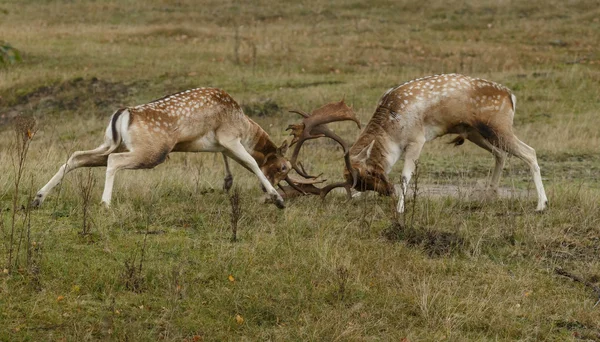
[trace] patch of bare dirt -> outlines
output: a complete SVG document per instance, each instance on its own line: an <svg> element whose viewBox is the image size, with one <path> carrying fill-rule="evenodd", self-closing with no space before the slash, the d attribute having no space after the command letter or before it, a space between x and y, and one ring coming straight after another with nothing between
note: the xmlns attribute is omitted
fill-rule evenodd
<svg viewBox="0 0 600 342"><path fill-rule="evenodd" d="M556 240L542 247L543 254L546 258L554 260L571 261L575 260L591 262L596 260L600 254L600 238L591 234L588 236L574 238L566 236Z"/></svg>
<svg viewBox="0 0 600 342"><path fill-rule="evenodd" d="M270 99L267 99L263 101L256 101L244 104L241 105L245 114L251 117L261 117L274 116L282 113L282 108L274 101Z"/></svg>
<svg viewBox="0 0 600 342"><path fill-rule="evenodd" d="M67 111L78 111L98 107L112 109L123 106L125 99L133 92L134 86L118 82L112 82L93 77L88 79L82 78L77 78L70 80L37 87L32 89L16 89L12 92L0 98L0 126L6 124L18 115L43 115Z"/></svg>
<svg viewBox="0 0 600 342"><path fill-rule="evenodd" d="M456 233L446 232L430 229L422 229L406 226L398 222L393 222L390 226L383 231L383 236L389 241L404 241L409 247L421 247L431 257L437 257L451 255L463 250L466 243L465 239Z"/></svg>
<svg viewBox="0 0 600 342"><path fill-rule="evenodd" d="M578 340L591 341L600 341L600 329L598 326L588 323L586 323L573 319L566 320L560 319L553 322L555 326L559 329L565 329L571 332L573 337Z"/></svg>

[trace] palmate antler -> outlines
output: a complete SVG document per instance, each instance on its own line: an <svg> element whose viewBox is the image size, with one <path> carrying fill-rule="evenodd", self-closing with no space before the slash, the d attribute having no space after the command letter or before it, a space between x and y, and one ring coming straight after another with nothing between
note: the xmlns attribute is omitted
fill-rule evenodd
<svg viewBox="0 0 600 342"><path fill-rule="evenodd" d="M327 137L332 139L341 145L344 151L344 157L347 169L352 170L350 165L348 144L344 140L329 129L326 125L328 123L342 121L354 121L360 130L361 127L360 122L350 107L347 106L343 101L327 104L315 110L310 114L297 110L290 111L303 116L302 123L289 125L286 130L290 130L293 137L290 146L295 145L293 153L290 162L294 170L301 176L307 179L315 179L319 177L308 175L302 166L297 160L301 147L305 141L322 137ZM293 184L286 179L293 188L300 192L304 192L302 188L306 189L309 187L297 185L302 183ZM310 193L316 193L314 184L321 183L319 182L305 184L312 184ZM353 178L356 182L356 176L353 172ZM346 187L349 193L351 187ZM339 186L342 185L337 183L333 185ZM325 188L329 191L330 185Z"/></svg>
<svg viewBox="0 0 600 342"><path fill-rule="evenodd" d="M289 173L285 180L290 186L283 186L279 183L280 193L283 197L288 198L295 197L301 195L306 195L310 194L317 195L321 195L321 189L314 185L319 184L325 182L327 179L309 178L299 178L294 176Z"/></svg>

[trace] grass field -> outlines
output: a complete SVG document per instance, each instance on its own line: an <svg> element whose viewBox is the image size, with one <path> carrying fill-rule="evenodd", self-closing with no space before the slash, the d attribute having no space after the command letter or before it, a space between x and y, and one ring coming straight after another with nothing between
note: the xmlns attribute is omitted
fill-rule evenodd
<svg viewBox="0 0 600 342"><path fill-rule="evenodd" d="M0 2L0 38L20 50L23 61L0 70L0 270L0 341L83 341L87 340L170 341L274 340L279 341L513 341L600 341L600 305L592 287L600 285L600 44L600 1L340 1L183 1L55 1L7 0ZM512 88L518 99L515 123L516 135L536 149L549 200L549 211L535 214L535 192L526 165L519 160L509 159L501 184L510 193L526 194L486 200L460 194L482 188L493 170L493 156L471 144L449 146L450 136L427 144L420 160L417 188L456 186L459 193L432 197L422 193L409 201L407 215L394 219L392 198L364 196L347 203L341 192L321 201L315 197L289 199L285 211L263 203L257 179L237 164L232 168L241 199L237 242L232 242L230 197L221 190L224 171L219 154L176 154L154 170L125 171L117 174L111 210L100 205L105 169L76 170L49 196L41 209L30 211L26 205L33 194L46 183L73 151L94 148L99 144L111 113L118 107L143 103L177 91L203 86L217 86L230 93L278 144L286 139L285 126L298 120L288 109L306 110L345 97L365 125L384 90L414 78L452 71L495 81ZM327 140L308 142L301 157L310 170L336 182L342 178L343 154ZM24 141L14 133L12 118L18 114L38 120L16 192L18 145ZM350 142L360 133L349 122L332 126ZM584 279L588 286L557 273L557 268ZM402 166L400 161L390 176L397 183ZM81 193L90 188L89 205Z"/></svg>

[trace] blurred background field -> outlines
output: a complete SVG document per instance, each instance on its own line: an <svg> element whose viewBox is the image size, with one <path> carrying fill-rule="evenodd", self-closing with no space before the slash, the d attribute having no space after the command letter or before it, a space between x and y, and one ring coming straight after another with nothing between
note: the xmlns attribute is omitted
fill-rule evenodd
<svg viewBox="0 0 600 342"><path fill-rule="evenodd" d="M600 305L592 287L600 283L600 181L600 89L600 1L301 1L61 1L6 0L0 3L0 40L19 50L21 61L0 66L0 261L6 272L0 275L0 340L188 340L392 340L396 341L531 340L600 340ZM283 212L262 201L257 179L238 165L232 166L242 211L236 242L231 242L230 199L221 189L224 170L220 155L178 153L152 171L124 171L117 174L111 210L99 206L105 169L76 170L49 196L41 210L27 211L27 198L47 182L72 151L97 147L112 112L120 106L137 105L190 87L213 86L227 90L279 145L286 137L286 125L299 121L291 109L309 110L344 97L365 125L386 89L417 77L454 72L485 78L509 86L518 98L514 129L522 140L536 149L550 204L548 212L535 215L535 193L526 165L513 157L507 164L501 184L507 191L527 195L485 200L461 195L483 187L493 168L493 156L471 144L451 147L449 136L427 144L419 162L418 186L453 186L459 189L446 196L418 195L400 225L394 224L392 199L369 195L348 203L340 192L322 202L315 198L291 199ZM307 143L301 158L308 169L333 181L340 180L343 166L341 150L324 139ZM36 118L37 124L16 198L15 187L17 149L12 120L17 115ZM353 142L359 132L349 122L332 125L338 134ZM589 287L554 272L558 267L586 279ZM81 194L89 179L95 180L86 206ZM400 161L389 177L399 180Z"/></svg>

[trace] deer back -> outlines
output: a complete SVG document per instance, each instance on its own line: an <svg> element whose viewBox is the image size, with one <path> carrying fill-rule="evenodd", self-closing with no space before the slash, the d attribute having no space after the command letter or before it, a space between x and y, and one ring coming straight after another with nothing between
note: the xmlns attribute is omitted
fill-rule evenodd
<svg viewBox="0 0 600 342"><path fill-rule="evenodd" d="M184 91L161 98L148 103L129 108L130 114L130 125L138 125L158 134L174 136L178 141L193 139L210 131L214 131L224 126L232 128L246 128L248 121L237 102L228 94L224 91L216 88L198 88Z"/></svg>

